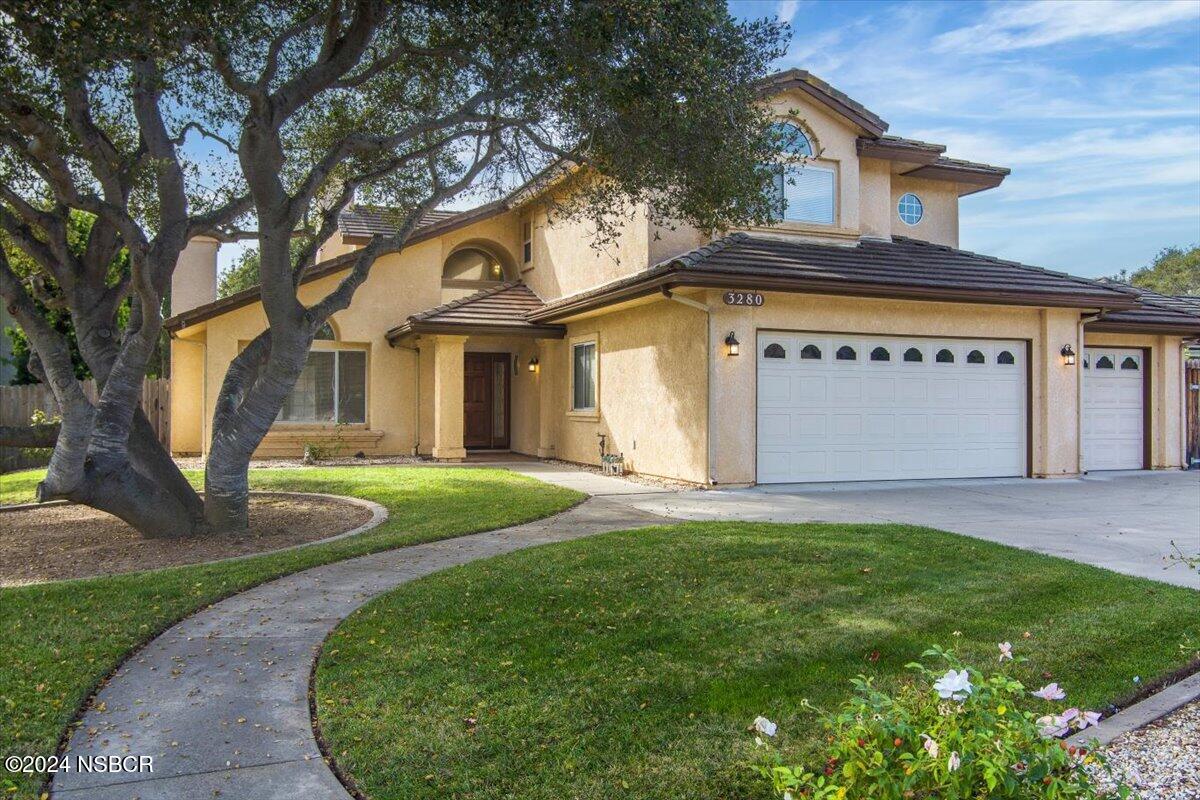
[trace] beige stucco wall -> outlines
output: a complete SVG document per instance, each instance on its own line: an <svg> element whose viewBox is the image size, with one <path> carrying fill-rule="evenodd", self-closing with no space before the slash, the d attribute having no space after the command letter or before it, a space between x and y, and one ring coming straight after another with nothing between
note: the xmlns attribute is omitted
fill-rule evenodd
<svg viewBox="0 0 1200 800"><path fill-rule="evenodd" d="M892 175L890 201L888 210L892 235L915 238L957 248L959 239L958 201L958 184L907 177L903 175ZM922 220L915 225L909 225L901 220L896 209L900 197L907 192L912 192L921 199L924 209Z"/></svg>
<svg viewBox="0 0 1200 800"><path fill-rule="evenodd" d="M558 458L592 464L599 463L598 433L608 435L608 452L623 452L628 469L647 474L673 477L697 483L706 483L707 372L706 368L707 322L704 312L665 300L569 324L566 342L556 347L551 374L542 376L555 382L557 435L556 448ZM570 342L594 336L598 344L598 408L596 414L578 414L570 411Z"/></svg>
<svg viewBox="0 0 1200 800"><path fill-rule="evenodd" d="M416 443L418 425L414 410L419 362L414 350L390 346L384 334L413 314L443 303L441 272L444 259L456 248L470 244L485 245L515 267L519 243L516 216L509 212L436 238L414 244L398 254L385 255L376 262L366 282L358 290L350 307L332 318L339 339L335 345L317 341L313 348L344 347L366 350L368 357L367 424L347 429L365 428L380 435L368 441L355 441L352 447L382 454L409 454ZM181 331L172 345L173 380L172 407L173 428L172 449L176 452L207 452L207 427L228 365L243 346L266 327L262 305L256 302ZM335 288L343 273L302 284L299 294L302 303L310 305ZM318 441L329 438L328 426L277 424L269 439L277 432L299 433ZM304 436L295 436L286 447L264 448L263 453L300 452ZM422 393L432 387L432 374L422 374ZM432 431L433 419L422 419L422 434ZM206 343L203 348L187 341L199 337ZM432 448L432 441L423 444L426 451Z"/></svg>
<svg viewBox="0 0 1200 800"><path fill-rule="evenodd" d="M880 159L864 158L860 160L861 185L860 190L860 219L861 237L889 240L892 232L891 213L893 206L891 200L891 163Z"/></svg>
<svg viewBox="0 0 1200 800"><path fill-rule="evenodd" d="M732 329L743 344L743 355L730 357L721 346L712 350L715 406L712 448L714 478L722 484L746 484L755 481L756 427L756 361L754 349L758 330L803 330L892 335L998 338L1026 340L1031 343L1032 447L1033 474L1037 476L1077 475L1076 382L1074 367L1066 367L1056 355L1062 344L1076 341L1076 310L897 301L813 295L768 294L763 308L725 307L719 291L711 291L708 301L713 310L714 329L723 335Z"/></svg>
<svg viewBox="0 0 1200 800"><path fill-rule="evenodd" d="M198 454L206 449L208 410L204 400L204 376L206 351L205 332L202 328L192 336L173 340L170 348L172 390L169 397L170 405L170 447L174 454Z"/></svg>
<svg viewBox="0 0 1200 800"><path fill-rule="evenodd" d="M1178 468L1183 465L1184 400L1182 338L1177 336L1164 336L1141 334L1085 333L1085 345L1091 347L1108 346L1130 348L1148 348L1150 352L1146 363L1150 364L1150 428L1149 432L1151 467L1155 469Z"/></svg>

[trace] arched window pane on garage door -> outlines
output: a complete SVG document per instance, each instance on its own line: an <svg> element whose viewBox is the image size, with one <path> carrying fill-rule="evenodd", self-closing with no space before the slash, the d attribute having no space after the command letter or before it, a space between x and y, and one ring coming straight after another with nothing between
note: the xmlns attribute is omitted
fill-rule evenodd
<svg viewBox="0 0 1200 800"><path fill-rule="evenodd" d="M1096 369L1114 369L1114 364L1112 360L1109 356L1102 356L1096 360Z"/></svg>
<svg viewBox="0 0 1200 800"><path fill-rule="evenodd" d="M967 363L972 364L985 364L985 359L984 354L979 350L971 350L968 354L967 359Z"/></svg>
<svg viewBox="0 0 1200 800"><path fill-rule="evenodd" d="M782 345L775 343L771 343L763 350L763 357L770 359L786 359L786 352Z"/></svg>
<svg viewBox="0 0 1200 800"><path fill-rule="evenodd" d="M875 347L870 354L870 360L873 361L885 362L890 361L890 353L885 347Z"/></svg>
<svg viewBox="0 0 1200 800"><path fill-rule="evenodd" d="M906 362L923 362L923 353L918 349L914 347L913 348L909 348L904 352L903 359Z"/></svg>
<svg viewBox="0 0 1200 800"><path fill-rule="evenodd" d="M1015 359L1013 355L1010 351L1004 350L997 356L997 363L1003 365L1012 365L1015 363Z"/></svg>
<svg viewBox="0 0 1200 800"><path fill-rule="evenodd" d="M952 351L948 349L940 349L937 353L935 359L936 363L954 363L955 359Z"/></svg>
<svg viewBox="0 0 1200 800"><path fill-rule="evenodd" d="M1139 367L1137 360L1131 356L1125 358L1121 363L1120 368L1123 370L1137 370Z"/></svg>
<svg viewBox="0 0 1200 800"><path fill-rule="evenodd" d="M821 350L815 345L810 344L803 347L800 354L800 358L804 360L820 360L822 356Z"/></svg>
<svg viewBox="0 0 1200 800"><path fill-rule="evenodd" d="M836 352L836 360L847 360L852 361L857 359L856 351L851 346L841 346Z"/></svg>

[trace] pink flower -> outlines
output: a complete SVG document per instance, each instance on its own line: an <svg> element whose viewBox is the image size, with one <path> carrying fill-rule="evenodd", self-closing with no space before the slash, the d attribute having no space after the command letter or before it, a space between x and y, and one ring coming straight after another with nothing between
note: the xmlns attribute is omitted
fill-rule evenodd
<svg viewBox="0 0 1200 800"><path fill-rule="evenodd" d="M998 647L1000 652L999 659L1001 662L1005 660L1011 660L1013 659L1011 643L1007 642L998 643Z"/></svg>
<svg viewBox="0 0 1200 800"><path fill-rule="evenodd" d="M1072 707L1062 712L1058 717L1058 721L1063 725L1068 727L1078 718L1080 711L1076 708Z"/></svg>
<svg viewBox="0 0 1200 800"><path fill-rule="evenodd" d="M924 739L923 746L925 750L931 758L937 758L939 754L939 747L938 743L926 734L921 734L921 738Z"/></svg>
<svg viewBox="0 0 1200 800"><path fill-rule="evenodd" d="M957 752L955 751L950 754L948 761L948 771L953 772L959 769L961 762L960 758Z"/></svg>
<svg viewBox="0 0 1200 800"><path fill-rule="evenodd" d="M1032 693L1033 696L1043 699L1051 701L1061 700L1065 698L1066 694L1055 681Z"/></svg>
<svg viewBox="0 0 1200 800"><path fill-rule="evenodd" d="M1081 720L1079 722L1079 727L1081 730L1091 726L1095 726L1099 724L1102 715L1099 712L1083 711Z"/></svg>
<svg viewBox="0 0 1200 800"><path fill-rule="evenodd" d="M1048 715L1040 718L1036 721L1040 734L1046 738L1060 737L1066 734L1068 730L1067 726L1062 723L1059 717Z"/></svg>

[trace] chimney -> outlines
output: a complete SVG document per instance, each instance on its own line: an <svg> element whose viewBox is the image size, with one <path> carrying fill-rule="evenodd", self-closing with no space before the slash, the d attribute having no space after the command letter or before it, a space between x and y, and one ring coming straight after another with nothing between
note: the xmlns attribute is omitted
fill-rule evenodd
<svg viewBox="0 0 1200 800"><path fill-rule="evenodd" d="M217 255L220 243L217 239L206 236L199 236L190 240L180 255L171 281L171 314L176 315L216 300L217 286Z"/></svg>

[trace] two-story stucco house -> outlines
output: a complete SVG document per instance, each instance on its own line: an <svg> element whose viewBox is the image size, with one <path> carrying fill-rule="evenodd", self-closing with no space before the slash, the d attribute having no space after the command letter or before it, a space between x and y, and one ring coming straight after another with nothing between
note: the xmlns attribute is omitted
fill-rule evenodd
<svg viewBox="0 0 1200 800"><path fill-rule="evenodd" d="M548 220L544 194L529 189L471 211L431 213L402 252L380 258L352 303L325 331L259 455L295 455L308 443L336 438L345 453L412 454L457 461L478 448L597 464L601 434L630 470L705 484L1005 476L1056 477L1103 469L1178 468L1183 462L1182 356L1186 342L1200 335L1200 314L1149 294L957 249L960 197L999 186L1009 170L946 157L943 146L887 135L884 120L803 70L771 77L778 122L798 127L795 147L811 158L780 183L787 218L777 226L712 233L655 226L643 209L632 209L614 253L592 249L585 224ZM172 320L172 447L176 453L204 453L214 401L230 358L266 325L256 289L216 301L215 241L193 242L175 275ZM327 293L346 270L353 250L388 228L387 215L362 206L349 210L300 290L307 303Z"/></svg>

